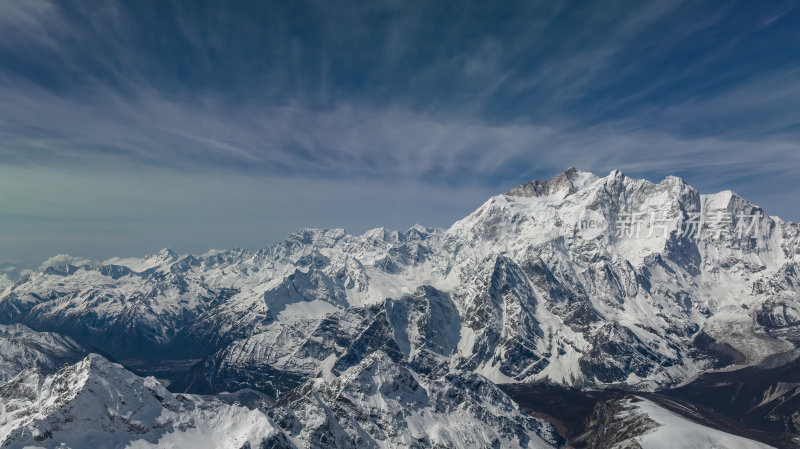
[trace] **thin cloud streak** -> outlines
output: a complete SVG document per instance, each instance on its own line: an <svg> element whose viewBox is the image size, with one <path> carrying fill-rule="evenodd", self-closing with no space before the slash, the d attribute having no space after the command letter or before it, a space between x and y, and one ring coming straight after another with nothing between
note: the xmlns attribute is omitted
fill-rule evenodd
<svg viewBox="0 0 800 449"><path fill-rule="evenodd" d="M637 128L636 122L627 121L575 130L559 124L511 123L495 124L475 119L444 118L400 109L373 109L368 106L342 105L327 111L313 111L297 106L275 107L237 107L206 99L187 104L155 96L153 91L144 92L132 101L111 95L88 102L64 99L43 91L0 89L1 136L0 160L18 165L122 166L133 163L145 167L167 166L177 170L207 171L220 169L315 178L419 179L422 174L435 172L435 182L455 186L501 178L507 173L511 179L575 165L602 172L615 168L670 172L689 168L710 170L723 181L726 170L753 167L762 170L800 166L800 144L790 140L773 139L754 141L720 136L682 137L658 130ZM711 99L709 107L716 109L715 103L723 100ZM478 184L497 185L494 181L484 181ZM702 103L690 107L703 110Z"/></svg>
<svg viewBox="0 0 800 449"><path fill-rule="evenodd" d="M549 176L571 166L604 174L615 168L656 181L677 173L704 191L731 188L787 219L800 219L796 203L785 200L800 191L800 97L797 61L789 57L800 37L790 25L798 11L781 4L771 8L667 1L638 5L623 2L583 5L542 3L351 2L344 6L327 2L159 2L155 3L16 1L0 0L0 170L28 175L12 177L16 183L43 183L55 174L66 176L54 190L22 188L11 198L7 177L4 217L13 221L15 234L0 243L0 253L19 254L36 241L28 227L51 239L36 254L50 256L83 247L98 253L77 255L100 259L136 248L167 244L185 235L177 231L153 240L161 224L194 229L191 239L179 240L191 250L275 240L298 226L334 225L338 216L358 230L370 224L403 227L409 221L445 226L491 195L533 178ZM138 182L153 184L141 194L172 199L153 209L134 194ZM245 197L271 213L253 214L245 202L227 210L228 196ZM387 194L404 214L375 214ZM222 211L211 224L200 226L204 210ZM241 224L240 240L216 237ZM94 189L108 189L113 199L96 197ZM234 179L237 189L228 189L225 182L206 180ZM361 189L374 192L351 203ZM181 200L191 204L178 217ZM126 247L114 245L132 233ZM286 203L273 199L288 191ZM323 191L325 202L311 199ZM78 202L81 195L97 201Z"/></svg>

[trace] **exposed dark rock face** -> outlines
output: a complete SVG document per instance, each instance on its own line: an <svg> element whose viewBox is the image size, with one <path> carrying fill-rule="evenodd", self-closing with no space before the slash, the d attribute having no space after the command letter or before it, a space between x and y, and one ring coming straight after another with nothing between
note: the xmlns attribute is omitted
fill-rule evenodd
<svg viewBox="0 0 800 449"><path fill-rule="evenodd" d="M587 429L588 437L586 438L587 448L592 449L641 449L641 445L634 438L645 434L659 425L647 416L635 413L635 408L627 402L615 399L598 402L593 412L587 423Z"/></svg>

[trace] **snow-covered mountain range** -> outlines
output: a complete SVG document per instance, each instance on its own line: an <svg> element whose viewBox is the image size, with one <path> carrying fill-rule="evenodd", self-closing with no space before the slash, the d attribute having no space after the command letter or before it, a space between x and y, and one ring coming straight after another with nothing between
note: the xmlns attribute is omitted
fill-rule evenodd
<svg viewBox="0 0 800 449"><path fill-rule="evenodd" d="M492 447L517 448L550 448L560 441L553 427L537 419L526 416L496 386L477 375L452 375L438 380L428 379L392 362L380 351L369 356L334 380L314 379L272 406L265 401L260 407L250 408L209 397L171 393L154 378L142 378L96 354L91 354L76 364L64 367L54 374L45 377L36 369L26 369L0 387L0 447L7 448L173 448L192 447L214 449L270 448L277 449L305 448Z"/></svg>
<svg viewBox="0 0 800 449"><path fill-rule="evenodd" d="M55 266L0 287L0 322L61 334L43 356L26 356L26 367L52 371L54 364L93 351L118 360L138 373L156 375L175 392L210 394L247 388L266 393L277 401L272 423L294 444L328 447L362 446L366 440L378 447L440 446L467 447L536 447L560 443L547 425L522 415L492 383L546 382L580 388L613 388L652 391L686 383L704 372L733 365L751 365L795 349L800 338L800 225L773 217L730 191L705 195L673 176L656 184L614 172L605 177L570 169L548 180L529 182L493 198L446 230L416 226L403 233L379 228L354 237L341 230L302 230L262 250L211 251L201 255L179 255L167 249L143 259L115 259L104 263ZM455 393L464 406L456 413L451 410ZM14 350L0 339L0 356ZM426 422L438 422L436 434L426 431ZM458 417L458 421L436 421L443 416ZM474 390L489 392L476 398Z"/></svg>
<svg viewBox="0 0 800 449"><path fill-rule="evenodd" d="M98 355L92 354L73 365L64 367L54 374L46 377L36 370L25 370L0 387L0 440L4 448L42 447L51 448L62 447L81 448L100 447L113 448L198 447L202 448L293 447L269 418L260 411L191 396L172 394L153 378L141 378Z"/></svg>
<svg viewBox="0 0 800 449"><path fill-rule="evenodd" d="M36 332L21 324L13 324L11 325L0 325L0 384L7 381L26 368L37 367L42 373L52 373L64 364L73 363L81 359L89 353L90 349L81 345L72 339L61 335L49 332Z"/></svg>

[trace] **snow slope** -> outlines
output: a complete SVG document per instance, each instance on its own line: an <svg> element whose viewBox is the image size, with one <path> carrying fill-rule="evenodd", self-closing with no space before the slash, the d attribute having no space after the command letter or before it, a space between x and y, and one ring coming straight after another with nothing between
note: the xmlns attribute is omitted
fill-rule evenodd
<svg viewBox="0 0 800 449"><path fill-rule="evenodd" d="M215 398L171 393L153 378L142 378L94 353L48 377L27 369L0 387L0 448L66 448L81 449L92 447L140 449L149 448L327 448L336 449L370 447L380 448L431 447L466 448L483 447L510 448L549 448L561 441L551 425L526 415L498 388L481 376L468 373L452 373L439 379L417 374L378 351L338 375L328 372L326 376L311 380L283 398L275 407L250 409Z"/></svg>
<svg viewBox="0 0 800 449"><path fill-rule="evenodd" d="M617 419L623 421L632 419L632 415L645 416L656 424L642 435L630 438L611 447L620 448L630 447L635 442L643 449L768 449L772 447L761 443L724 432L692 422L645 399L637 398L636 401L625 401L629 409L619 415Z"/></svg>
<svg viewBox="0 0 800 449"><path fill-rule="evenodd" d="M353 448L425 448L432 447L471 448L482 447L505 448L548 448L562 442L551 425L526 415L497 387L480 376L467 373L452 373L439 378L420 375L407 367L394 362L385 353L378 351L366 357L359 363L331 379L320 378L311 380L285 396L276 404L275 419L287 431L310 447Z"/></svg>
<svg viewBox="0 0 800 449"><path fill-rule="evenodd" d="M33 370L26 370L0 387L0 445L5 448L41 447L82 449L92 447L118 448L173 447L225 448L260 447L265 443L287 441L264 413L197 397L171 394L153 378L141 378L95 354L91 354L76 364L64 367L55 374L46 377Z"/></svg>
<svg viewBox="0 0 800 449"><path fill-rule="evenodd" d="M50 373L54 372L63 364L76 362L89 353L88 349L71 339L54 333L46 332L36 332L21 324L0 325L0 384L4 383L25 369L36 368L43 372Z"/></svg>

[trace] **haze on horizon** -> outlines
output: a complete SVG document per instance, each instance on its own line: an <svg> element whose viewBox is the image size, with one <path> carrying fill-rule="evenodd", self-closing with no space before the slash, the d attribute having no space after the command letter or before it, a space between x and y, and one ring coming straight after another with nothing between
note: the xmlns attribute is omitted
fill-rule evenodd
<svg viewBox="0 0 800 449"><path fill-rule="evenodd" d="M655 181L676 174L705 193L731 189L783 219L800 221L800 13L793 3L711 2L506 2L501 6L483 2L166 1L162 2L0 0L0 274L36 266L59 253L98 261L117 256L142 256L168 246L179 252L203 252L210 248L260 248L302 227L342 227L355 234L380 225L403 230L414 224L447 227L491 196L530 179L547 178L572 166L604 176L613 169Z"/></svg>

